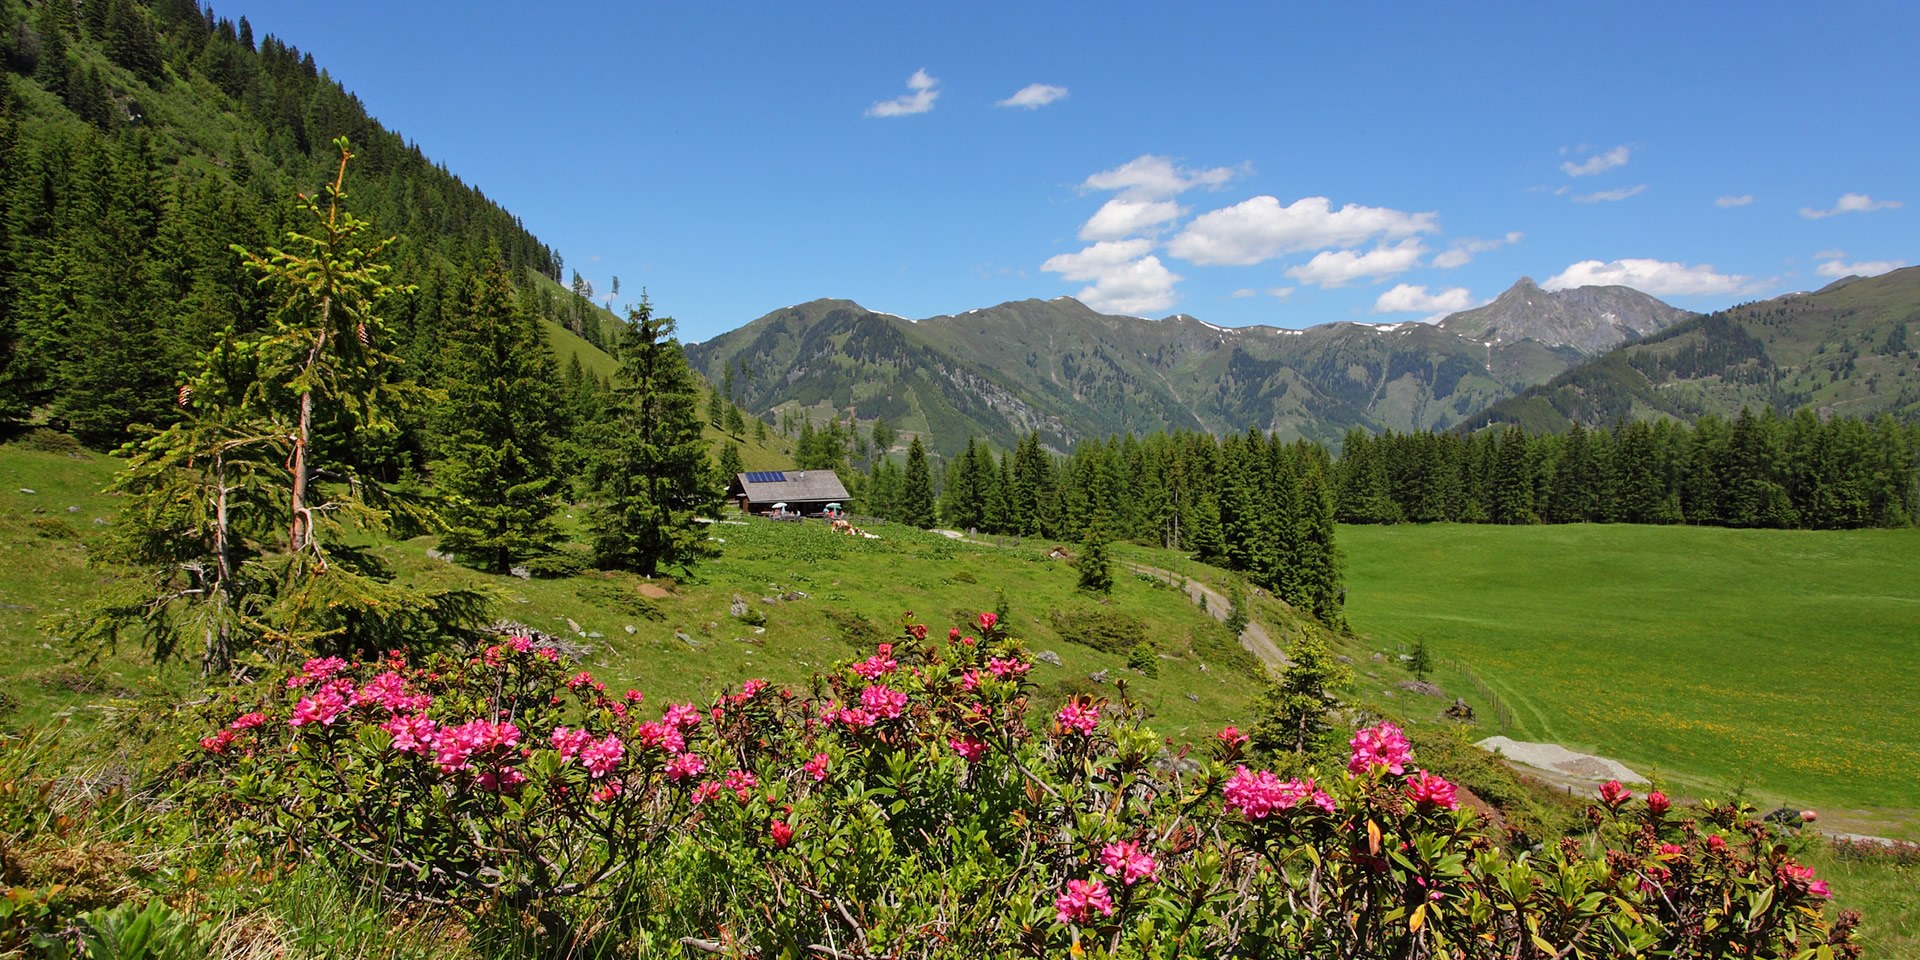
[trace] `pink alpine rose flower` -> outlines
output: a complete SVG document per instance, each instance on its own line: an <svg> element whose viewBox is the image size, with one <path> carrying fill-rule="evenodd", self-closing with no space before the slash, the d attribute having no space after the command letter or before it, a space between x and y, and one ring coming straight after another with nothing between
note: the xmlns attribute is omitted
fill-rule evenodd
<svg viewBox="0 0 1920 960"><path fill-rule="evenodd" d="M1229 746L1237 748L1249 742L1250 738L1238 730L1236 726L1230 725L1224 728L1216 735L1217 739Z"/></svg>
<svg viewBox="0 0 1920 960"><path fill-rule="evenodd" d="M1099 715L1098 708L1091 705L1084 705L1075 700L1062 707L1056 715L1056 720L1064 727L1085 736L1091 734L1098 725Z"/></svg>
<svg viewBox="0 0 1920 960"><path fill-rule="evenodd" d="M228 728L237 731L249 729L260 725L266 722L268 718L265 713L256 711L242 715L231 722Z"/></svg>
<svg viewBox="0 0 1920 960"><path fill-rule="evenodd" d="M1656 816L1664 815L1669 810L1671 805L1669 799L1660 791L1654 790L1647 795L1646 800L1650 813Z"/></svg>
<svg viewBox="0 0 1920 960"><path fill-rule="evenodd" d="M1456 787L1445 779L1422 769L1407 781L1406 795L1420 807L1450 810L1457 809Z"/></svg>
<svg viewBox="0 0 1920 960"><path fill-rule="evenodd" d="M830 756L825 753L817 753L803 765L805 770L815 782L824 781L828 775L828 769L830 762Z"/></svg>
<svg viewBox="0 0 1920 960"><path fill-rule="evenodd" d="M705 781L696 787L690 796L690 803L694 806L698 806L711 799L721 791L722 787L717 781Z"/></svg>
<svg viewBox="0 0 1920 960"><path fill-rule="evenodd" d="M1618 779L1607 781L1599 789L1599 795L1603 803L1611 809L1615 809L1630 799L1632 795L1622 784Z"/></svg>
<svg viewBox="0 0 1920 960"><path fill-rule="evenodd" d="M998 615L993 612L981 612L978 616L978 622L979 626L982 631L990 631L997 623Z"/></svg>
<svg viewBox="0 0 1920 960"><path fill-rule="evenodd" d="M1349 774L1362 777L1375 767L1384 767L1394 775L1403 774L1405 764L1412 759L1411 746L1399 727L1387 721L1375 726L1358 730L1350 741L1352 752L1348 766Z"/></svg>
<svg viewBox="0 0 1920 960"><path fill-rule="evenodd" d="M971 736L950 738L949 747L966 760L970 764L977 763L990 751L987 743Z"/></svg>
<svg viewBox="0 0 1920 960"><path fill-rule="evenodd" d="M582 747L579 752L579 758L591 777L597 779L612 771L621 762L625 754L624 744L616 735L608 734L604 738Z"/></svg>
<svg viewBox="0 0 1920 960"><path fill-rule="evenodd" d="M1073 880L1068 882L1066 891L1057 897L1055 904L1059 922L1085 923L1093 918L1096 911L1103 916L1112 916L1114 909L1110 895L1103 881L1097 878L1085 880Z"/></svg>
<svg viewBox="0 0 1920 960"><path fill-rule="evenodd" d="M793 827L783 820L773 820L769 826L769 834L777 848L784 849L789 846L793 838L795 831Z"/></svg>
<svg viewBox="0 0 1920 960"><path fill-rule="evenodd" d="M751 792L759 783L756 775L746 771L735 769L728 772L725 777L726 787L734 792L738 800L742 803L748 802L751 796Z"/></svg>
<svg viewBox="0 0 1920 960"><path fill-rule="evenodd" d="M331 690L322 689L311 696L303 698L296 704L288 724L295 727L316 723L325 726L331 725L346 709L346 700L340 694Z"/></svg>
<svg viewBox="0 0 1920 960"><path fill-rule="evenodd" d="M390 734L393 738L391 746L395 751L425 756L432 752L436 728L435 722L423 715L396 714L381 725L380 729Z"/></svg>
<svg viewBox="0 0 1920 960"><path fill-rule="evenodd" d="M1102 849L1101 858L1104 873L1120 880L1125 886L1131 886L1143 880L1154 879L1157 875L1157 862L1150 854L1143 850L1137 840L1106 844Z"/></svg>
<svg viewBox="0 0 1920 960"><path fill-rule="evenodd" d="M908 702L907 694L882 685L877 684L863 690L861 696L862 707L879 718L886 719L894 719L901 716Z"/></svg>
<svg viewBox="0 0 1920 960"><path fill-rule="evenodd" d="M678 782L699 776L705 769L704 761L695 754L690 752L677 755L668 763L665 769L666 776L670 781Z"/></svg>

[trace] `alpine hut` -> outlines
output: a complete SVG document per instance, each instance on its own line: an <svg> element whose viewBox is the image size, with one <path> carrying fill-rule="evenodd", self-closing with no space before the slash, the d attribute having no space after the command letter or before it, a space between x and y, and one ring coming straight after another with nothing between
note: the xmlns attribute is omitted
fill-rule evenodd
<svg viewBox="0 0 1920 960"><path fill-rule="evenodd" d="M759 471L739 473L731 483L728 494L744 514L767 515L775 512L776 505L783 505L785 511L804 515L825 513L830 504L837 505L847 503L850 495L833 470L807 470L803 471Z"/></svg>

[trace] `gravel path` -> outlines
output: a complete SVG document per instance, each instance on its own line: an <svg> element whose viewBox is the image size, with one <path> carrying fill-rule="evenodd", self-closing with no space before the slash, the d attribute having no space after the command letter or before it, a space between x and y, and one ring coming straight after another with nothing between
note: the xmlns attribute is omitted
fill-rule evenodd
<svg viewBox="0 0 1920 960"><path fill-rule="evenodd" d="M1282 668L1290 661L1262 624L1250 620L1238 639L1245 648L1269 667ZM1185 589L1191 599L1197 604L1205 597L1208 613L1218 621L1224 622L1228 617L1231 605L1228 597L1219 591L1192 579L1186 579ZM1179 577L1174 571L1123 561L1122 565L1130 571L1160 578L1171 584L1179 581ZM936 529L931 531L955 540L990 546L998 546L991 541L969 538L960 531L948 529Z"/></svg>
<svg viewBox="0 0 1920 960"><path fill-rule="evenodd" d="M1284 668L1289 660L1262 624L1250 619L1238 638L1243 646L1270 667ZM1230 613L1231 601L1226 595L1198 581L1189 578L1185 582L1185 591L1197 605L1205 597L1207 611L1215 620L1224 622ZM1180 577L1172 571L1124 561L1124 566L1131 571L1156 577L1171 583L1177 583Z"/></svg>
<svg viewBox="0 0 1920 960"><path fill-rule="evenodd" d="M1571 780L1581 784L1600 783L1610 780L1619 780L1625 783L1645 783L1646 779L1617 760L1573 751L1559 744L1517 741L1504 736L1494 736L1479 741L1476 745L1482 749L1496 753L1508 760L1554 776L1557 781Z"/></svg>

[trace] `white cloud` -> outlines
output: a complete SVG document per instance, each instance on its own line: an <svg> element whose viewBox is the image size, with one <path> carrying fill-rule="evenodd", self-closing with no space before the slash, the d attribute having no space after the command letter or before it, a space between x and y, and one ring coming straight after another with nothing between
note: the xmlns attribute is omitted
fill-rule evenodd
<svg viewBox="0 0 1920 960"><path fill-rule="evenodd" d="M1295 287L1272 287L1264 291L1270 296L1283 300L1289 298L1295 291Z"/></svg>
<svg viewBox="0 0 1920 960"><path fill-rule="evenodd" d="M1041 83L1033 83L1021 89L1006 99L997 102L997 106L1023 108L1031 110L1047 105L1067 97L1069 92L1066 87Z"/></svg>
<svg viewBox="0 0 1920 960"><path fill-rule="evenodd" d="M1741 289L1751 278L1741 275L1721 274L1708 264L1694 266L1650 259L1623 259L1606 262L1589 259L1575 263L1541 285L1551 291L1590 285L1625 285L1655 296L1715 294L1731 293Z"/></svg>
<svg viewBox="0 0 1920 960"><path fill-rule="evenodd" d="M1819 260L1839 259L1846 257L1846 250L1836 248L1832 248L1814 253L1813 258Z"/></svg>
<svg viewBox="0 0 1920 960"><path fill-rule="evenodd" d="M1854 193L1842 194L1832 208L1821 210L1802 208L1799 213L1807 219L1819 219L1845 213L1860 213L1902 207L1901 201L1873 200L1869 195Z"/></svg>
<svg viewBox="0 0 1920 960"><path fill-rule="evenodd" d="M1436 255L1431 262L1432 266L1441 269L1454 269L1465 265L1471 261L1475 255L1493 250L1505 245L1515 244L1524 238L1524 233L1512 231L1499 238L1489 240L1473 238L1457 241L1447 250Z"/></svg>
<svg viewBox="0 0 1920 960"><path fill-rule="evenodd" d="M1294 279L1326 288L1342 286L1356 279L1391 276L1415 267L1426 249L1418 238L1410 238L1392 246L1380 246L1363 254L1355 250L1323 251L1312 258L1308 263L1290 268L1284 272Z"/></svg>
<svg viewBox="0 0 1920 960"><path fill-rule="evenodd" d="M1087 222L1080 230L1079 237L1087 241L1116 240L1136 233L1145 232L1179 218L1185 212L1178 204L1170 200L1148 200L1117 197L1106 202Z"/></svg>
<svg viewBox="0 0 1920 960"><path fill-rule="evenodd" d="M1170 158L1148 154L1140 156L1118 167L1091 175L1080 185L1083 191L1117 191L1123 199L1160 199L1169 198L1196 187L1219 188L1243 171L1228 167L1197 169L1179 167Z"/></svg>
<svg viewBox="0 0 1920 960"><path fill-rule="evenodd" d="M1853 263L1846 263L1836 258L1820 264L1816 269L1816 273L1821 277L1837 278L1849 276L1872 277L1898 269L1907 265L1904 260L1865 261Z"/></svg>
<svg viewBox="0 0 1920 960"><path fill-rule="evenodd" d="M1726 208L1742 207L1751 204L1755 198L1751 193L1743 195L1726 195L1717 198L1714 202L1717 207Z"/></svg>
<svg viewBox="0 0 1920 960"><path fill-rule="evenodd" d="M1467 288L1457 286L1431 294L1426 287L1402 283L1385 292L1378 297L1373 308L1374 313L1418 312L1433 315L1428 319L1437 319L1441 316L1466 309L1472 305L1472 296Z"/></svg>
<svg viewBox="0 0 1920 960"><path fill-rule="evenodd" d="M1623 166L1629 161L1631 150L1627 145L1621 145L1577 163L1570 161L1563 162L1560 167L1569 177L1578 177L1592 175Z"/></svg>
<svg viewBox="0 0 1920 960"><path fill-rule="evenodd" d="M1335 211L1327 197L1305 197L1283 207L1274 196L1264 195L1200 215L1170 241L1168 248L1171 255L1202 265L1253 265L1285 253L1332 247L1351 247L1375 238L1398 239L1438 230L1437 212L1410 213L1392 209L1349 204Z"/></svg>
<svg viewBox="0 0 1920 960"><path fill-rule="evenodd" d="M1168 270L1156 256L1147 255L1153 243L1145 239L1101 241L1074 253L1056 255L1042 264L1042 270L1059 273L1067 280L1092 282L1075 296L1094 309L1107 312L1140 315L1166 310L1176 302L1173 286L1182 278Z"/></svg>
<svg viewBox="0 0 1920 960"><path fill-rule="evenodd" d="M1233 291L1229 296L1233 299L1240 299L1251 298L1257 296L1257 291L1251 288L1241 288Z"/></svg>
<svg viewBox="0 0 1920 960"><path fill-rule="evenodd" d="M930 111L939 95L938 80L926 72L923 68L915 71L907 81L910 92L895 98L874 103L864 114L869 117L892 117L922 114Z"/></svg>
<svg viewBox="0 0 1920 960"><path fill-rule="evenodd" d="M1630 187L1626 187L1586 194L1573 195L1572 200L1577 203L1616 202L1638 195L1647 189L1647 185L1641 184Z"/></svg>

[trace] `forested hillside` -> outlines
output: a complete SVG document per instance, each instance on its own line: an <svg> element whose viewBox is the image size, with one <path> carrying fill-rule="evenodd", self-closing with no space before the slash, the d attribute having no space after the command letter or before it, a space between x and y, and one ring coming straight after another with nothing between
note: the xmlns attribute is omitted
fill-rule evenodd
<svg viewBox="0 0 1920 960"><path fill-rule="evenodd" d="M223 330L243 336L266 326L270 303L231 245L257 250L282 243L298 209L287 200L295 192L316 195L339 161L332 139L345 134L356 145L351 203L384 236L399 236L391 254L400 293L384 305L396 343L386 345L422 380L432 379L447 309L466 297L466 279L483 263L499 261L515 276L561 277L562 260L510 214L368 115L367 108L300 49L183 0L88 0L78 5L0 0L0 274L0 424L40 417L99 446L125 440L129 422L159 424L173 416L176 387ZM540 302L596 342L603 339L566 297L550 293ZM418 460L419 452L400 449L385 455Z"/></svg>

